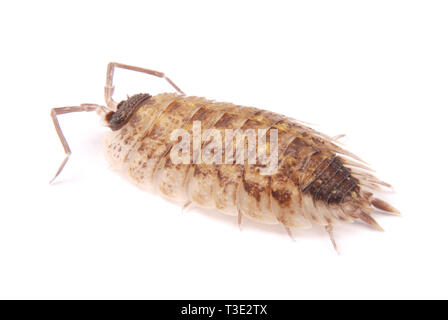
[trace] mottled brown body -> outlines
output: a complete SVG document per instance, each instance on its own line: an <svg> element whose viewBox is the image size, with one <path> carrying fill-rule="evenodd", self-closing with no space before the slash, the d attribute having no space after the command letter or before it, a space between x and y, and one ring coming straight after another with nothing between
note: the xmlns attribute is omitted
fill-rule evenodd
<svg viewBox="0 0 448 320"><path fill-rule="evenodd" d="M264 110L211 101L204 98L165 93L154 96L146 100L131 114L124 124L109 133L106 140L106 150L112 164L125 172L140 186L153 190L173 200L185 203L191 202L205 208L215 208L232 215L244 215L264 223L281 223L288 227L307 228L313 223L331 227L336 221L349 222L358 218L375 227L379 227L370 216L375 207L387 211L396 211L381 200L372 197L370 190L374 190L385 184L366 171L357 157L344 150L332 139L290 118ZM266 138L274 128L278 130L278 150L279 160L278 171L272 175L260 175L260 165L240 164L173 164L170 159L170 150L176 142L170 141L170 133L179 127L191 132L193 121L201 121L202 130L213 128L219 130L224 138L224 129L267 129ZM204 139L203 146L209 142Z"/></svg>

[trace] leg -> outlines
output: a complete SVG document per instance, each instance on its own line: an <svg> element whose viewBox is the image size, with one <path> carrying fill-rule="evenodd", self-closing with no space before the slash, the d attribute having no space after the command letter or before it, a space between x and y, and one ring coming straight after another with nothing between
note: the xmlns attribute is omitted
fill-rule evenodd
<svg viewBox="0 0 448 320"><path fill-rule="evenodd" d="M334 247L334 248L339 255L340 253L337 246L336 242L334 238L333 228L332 224L329 224L325 226L325 228L329 235L332 243Z"/></svg>
<svg viewBox="0 0 448 320"><path fill-rule="evenodd" d="M295 240L292 233L291 229L286 225L283 222L282 224L286 231L288 235L291 239L294 243L295 241Z"/></svg>
<svg viewBox="0 0 448 320"><path fill-rule="evenodd" d="M241 210L238 209L237 217L238 225L241 232L242 230L242 225L241 227L242 219L242 215L243 215L241 211Z"/></svg>
<svg viewBox="0 0 448 320"><path fill-rule="evenodd" d="M144 73L159 77L164 79L172 86L181 94L185 94L176 86L172 80L167 77L164 73L152 70L123 64L114 62L108 64L106 81L105 90L105 97L106 105L113 110L115 110L117 103L113 100L112 96L114 91L113 81L114 71L115 67Z"/></svg>
<svg viewBox="0 0 448 320"><path fill-rule="evenodd" d="M337 141L347 136L344 134L340 134L338 135L337 135L333 137L332 138L332 139Z"/></svg>
<svg viewBox="0 0 448 320"><path fill-rule="evenodd" d="M183 206L181 210L182 213L192 206L192 202L191 201L187 201Z"/></svg>
<svg viewBox="0 0 448 320"><path fill-rule="evenodd" d="M98 105L92 104L83 104L79 106L62 107L51 109L51 115L56 131L61 142L63 146L66 156L52 180L49 182L52 183L60 173L64 167L68 160L71 154L71 151L65 138L63 134L57 118L58 115L75 112L87 112L96 111L99 109L103 109L104 107Z"/></svg>

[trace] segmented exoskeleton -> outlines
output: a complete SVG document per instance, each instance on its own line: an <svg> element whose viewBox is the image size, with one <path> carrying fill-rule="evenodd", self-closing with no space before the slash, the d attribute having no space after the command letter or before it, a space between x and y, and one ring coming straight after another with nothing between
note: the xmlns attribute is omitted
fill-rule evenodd
<svg viewBox="0 0 448 320"><path fill-rule="evenodd" d="M316 131L300 122L269 111L208 100L204 98L187 96L162 73L115 63L110 63L105 91L108 108L96 105L53 109L52 113L58 133L68 156L70 152L56 119L57 114L75 111L96 111L103 115L106 125L112 129L107 135L105 145L108 157L113 166L127 173L132 180L142 187L156 191L164 196L187 205L192 204L208 208L215 208L223 212L237 216L239 224L243 215L264 223L282 223L290 234L289 228L307 228L315 224L325 226L329 232L333 242L332 227L337 221L350 222L359 219L380 230L381 228L370 215L377 209L393 213L399 212L385 202L375 197L374 192L390 186L376 178L358 157L341 148L337 140ZM278 138L278 169L274 174L260 175L261 164L237 163L223 164L211 163L173 163L170 153L176 142L171 139L171 132L180 128L190 132L195 121L200 121L203 130L213 128L225 135L225 129L266 129L266 139L275 128ZM135 95L117 105L112 98L113 89L112 80L114 66L144 72L164 78L177 89L178 93L164 93L153 96L146 94ZM56 177L66 162L67 157L57 172ZM202 143L203 147L208 143L206 137Z"/></svg>

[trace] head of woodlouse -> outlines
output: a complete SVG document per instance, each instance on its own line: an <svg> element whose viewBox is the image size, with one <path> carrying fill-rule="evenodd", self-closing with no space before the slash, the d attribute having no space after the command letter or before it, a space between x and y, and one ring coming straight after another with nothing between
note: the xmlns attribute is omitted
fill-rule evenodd
<svg viewBox="0 0 448 320"><path fill-rule="evenodd" d="M112 111L106 114L105 119L108 126L114 131L121 129L129 120L132 116L139 108L145 104L151 99L151 95L145 93L141 93L132 96L127 99L120 102L117 106L117 110L114 112Z"/></svg>

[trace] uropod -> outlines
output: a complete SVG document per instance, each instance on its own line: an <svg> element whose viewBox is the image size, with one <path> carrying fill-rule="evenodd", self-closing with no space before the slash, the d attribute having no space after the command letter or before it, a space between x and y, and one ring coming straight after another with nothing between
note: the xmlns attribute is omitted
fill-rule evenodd
<svg viewBox="0 0 448 320"><path fill-rule="evenodd" d="M51 116L66 155L52 181L59 175L67 162L71 152L57 119L59 115L73 112L96 111L110 130L105 137L105 149L107 157L112 166L123 172L142 188L153 191L184 206L194 205L216 209L224 213L236 216L240 226L243 216L268 224L282 224L290 236L292 228L309 228L315 225L324 226L337 250L332 228L338 223L360 220L377 229L382 230L378 223L371 217L374 212L400 213L394 208L374 194L392 186L375 177L371 170L360 158L341 147L337 137L330 137L315 130L301 122L270 111L223 102L216 102L205 98L185 95L163 72L112 62L108 66L104 93L106 105L86 104L51 109ZM163 93L152 96L146 93L136 94L118 103L113 100L113 78L115 67L144 73L163 78L175 89L176 93Z"/></svg>

